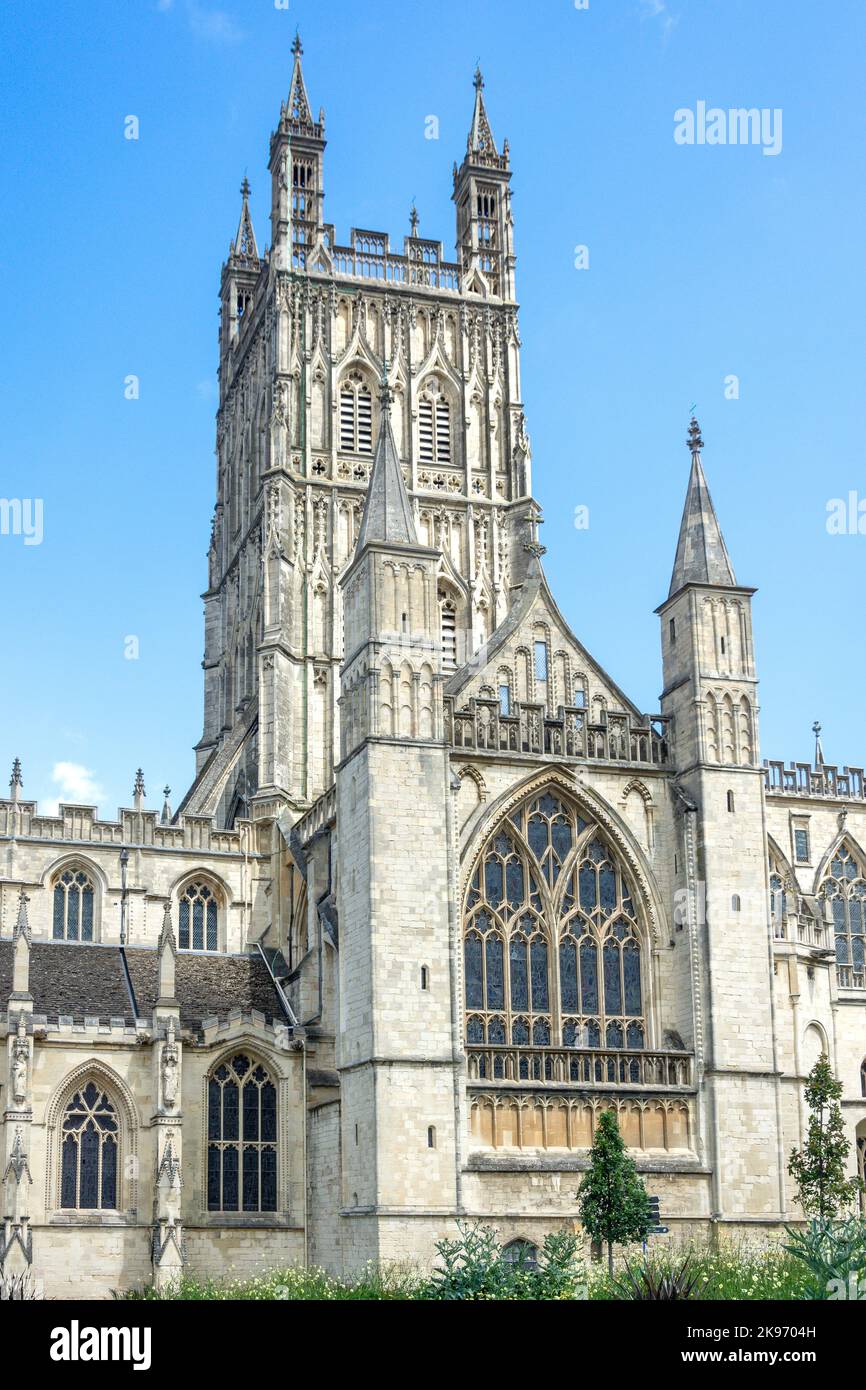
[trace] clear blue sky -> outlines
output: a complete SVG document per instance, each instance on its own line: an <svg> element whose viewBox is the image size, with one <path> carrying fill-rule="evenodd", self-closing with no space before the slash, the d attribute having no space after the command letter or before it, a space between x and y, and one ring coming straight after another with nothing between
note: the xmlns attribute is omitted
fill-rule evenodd
<svg viewBox="0 0 866 1390"><path fill-rule="evenodd" d="M201 733L202 592L214 485L213 461L218 271L237 221L239 181L248 173L259 243L267 240L267 142L288 89L295 24L301 28L310 101L327 109L326 214L343 240L351 224L403 236L414 196L424 234L454 245L451 166L466 146L475 60L481 58L494 135L511 139L526 412L533 440L535 491L546 511L547 575L578 636L642 708L656 711L661 684L656 605L666 596L689 462L684 440L693 402L706 438L704 462L739 581L759 587L755 608L763 756L805 759L812 752L811 721L823 719L828 761L865 763L863 610L866 536L828 536L826 501L866 490L864 462L864 3L841 0L828 7L785 0L593 0L581 11L569 0L414 3L290 0L286 11L267 0L65 0L47 7L7 0L0 11L5 93L0 121L5 207L0 226L5 312L0 380L3 426L0 496L44 499L44 543L0 535L0 776L21 756L27 797L99 799L103 815L130 801L135 766L144 767L150 805L168 780L176 804L193 774L192 746ZM757 147L676 145L673 112L698 103L783 110L783 151L769 158ZM590 530L573 529L574 506L590 507ZM124 400L124 377L140 376L140 400ZM140 117L140 140L122 138L126 115ZM573 268L577 244L590 247L590 269ZM725 400L726 375L740 377L740 400ZM139 660L123 659L126 636L140 638ZM423 138L429 114L440 119L439 141Z"/></svg>

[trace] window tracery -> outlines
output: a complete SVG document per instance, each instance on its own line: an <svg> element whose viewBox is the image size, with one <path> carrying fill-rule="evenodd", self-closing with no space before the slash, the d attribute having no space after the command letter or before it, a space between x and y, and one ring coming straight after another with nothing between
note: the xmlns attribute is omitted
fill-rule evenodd
<svg viewBox="0 0 866 1390"><path fill-rule="evenodd" d="M94 913L95 891L94 882L90 873L83 865L74 864L64 867L53 879L53 913L52 934L54 939L74 941L90 942L94 941Z"/></svg>
<svg viewBox="0 0 866 1390"><path fill-rule="evenodd" d="M178 942L180 949L199 951L215 951L219 949L218 926L219 899L215 889L203 880L193 880L182 889L179 896L179 923Z"/></svg>
<svg viewBox="0 0 866 1390"><path fill-rule="evenodd" d="M265 1068L248 1055L240 1053L216 1066L208 1080L207 1137L207 1207L210 1212L267 1212L277 1210L277 1096L274 1084Z"/></svg>
<svg viewBox="0 0 866 1390"><path fill-rule="evenodd" d="M647 1035L641 930L634 895L618 856L599 831L560 795L549 790L531 795L490 836L469 883L464 920L466 1042L491 1046L638 1049L645 1047Z"/></svg>
<svg viewBox="0 0 866 1390"><path fill-rule="evenodd" d="M842 843L833 856L821 889L821 896L828 904L832 918L835 937L837 967L840 986L848 988L866 988L866 868L847 843Z"/></svg>
<svg viewBox="0 0 866 1390"><path fill-rule="evenodd" d="M116 1107L105 1090L89 1078L81 1089L76 1090L64 1109L61 1125L61 1167L60 1208L82 1210L117 1209L119 1124Z"/></svg>

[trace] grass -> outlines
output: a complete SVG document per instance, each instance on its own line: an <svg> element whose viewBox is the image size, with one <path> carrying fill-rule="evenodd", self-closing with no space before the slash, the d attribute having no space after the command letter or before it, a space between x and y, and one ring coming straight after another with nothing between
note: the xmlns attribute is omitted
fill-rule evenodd
<svg viewBox="0 0 866 1390"><path fill-rule="evenodd" d="M161 1292L147 1286L116 1295L123 1300L244 1301L411 1301L425 1298L426 1276L411 1267L390 1266L379 1269L371 1265L354 1280L339 1279L319 1269L292 1268L265 1273L252 1278L217 1281L186 1277ZM797 1300L808 1296L808 1271L777 1245L756 1246L743 1242L732 1242L715 1247L695 1244L673 1246L667 1254L654 1253L647 1262L657 1271L667 1271L689 1255L698 1276L699 1298L738 1301ZM604 1265L589 1266L586 1291L590 1300L609 1301L616 1297Z"/></svg>

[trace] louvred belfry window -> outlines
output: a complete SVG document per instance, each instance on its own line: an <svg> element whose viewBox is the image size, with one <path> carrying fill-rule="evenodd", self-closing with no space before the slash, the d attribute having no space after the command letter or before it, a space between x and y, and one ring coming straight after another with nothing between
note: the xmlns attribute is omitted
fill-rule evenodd
<svg viewBox="0 0 866 1390"><path fill-rule="evenodd" d="M451 427L451 410L447 399L436 380L432 379L426 385L420 397L418 410L419 430L419 462L429 464L450 464L452 460Z"/></svg>
<svg viewBox="0 0 866 1390"><path fill-rule="evenodd" d="M208 1080L207 1153L207 1207L210 1212L268 1212L277 1210L277 1099L275 1086L265 1068L247 1055L240 1053L216 1067Z"/></svg>
<svg viewBox="0 0 866 1390"><path fill-rule="evenodd" d="M642 934L633 892L616 850L561 794L550 790L530 797L491 834L469 882L464 921L464 964L467 1043L487 1046L643 1049L647 1040Z"/></svg>
<svg viewBox="0 0 866 1390"><path fill-rule="evenodd" d="M340 447L341 451L365 454L372 454L373 425L372 418L372 398L370 390L359 372L351 372L342 384L340 391Z"/></svg>

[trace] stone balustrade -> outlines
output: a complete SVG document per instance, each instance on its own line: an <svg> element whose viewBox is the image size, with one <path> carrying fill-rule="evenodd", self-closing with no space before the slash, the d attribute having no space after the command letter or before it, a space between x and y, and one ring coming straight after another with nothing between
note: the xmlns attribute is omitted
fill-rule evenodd
<svg viewBox="0 0 866 1390"><path fill-rule="evenodd" d="M640 724L635 724L629 714L609 712L603 722L591 722L589 712L578 707L560 706L556 716L549 715L541 703L517 702L514 713L504 715L496 699L474 698L463 709L455 709L453 698L445 699L446 736L454 747L482 753L547 754L563 758L589 759L630 764L664 766L669 762L668 719L664 716L645 716Z"/></svg>
<svg viewBox="0 0 866 1390"><path fill-rule="evenodd" d="M519 1047L483 1044L467 1046L468 1079L472 1084L501 1082L510 1085L525 1083L530 1086L633 1087L670 1090L691 1088L693 1084L693 1058L690 1053L664 1050L575 1049L550 1047Z"/></svg>

